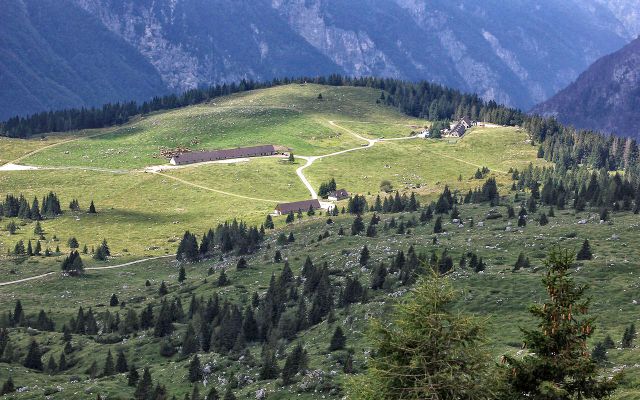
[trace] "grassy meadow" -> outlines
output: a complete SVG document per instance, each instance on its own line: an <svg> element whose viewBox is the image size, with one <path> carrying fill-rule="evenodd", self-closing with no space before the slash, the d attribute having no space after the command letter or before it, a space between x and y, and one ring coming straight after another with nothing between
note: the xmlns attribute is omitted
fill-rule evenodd
<svg viewBox="0 0 640 400"><path fill-rule="evenodd" d="M156 300L159 283L164 279L169 285L169 297L181 297L183 306L187 307L191 294L207 297L216 292L226 299L248 304L253 292L265 293L272 273L279 274L283 264L273 262L274 249L280 249L297 276L307 254L318 264L326 261L331 267L332 281L341 282L347 276L359 276L362 283L369 282L371 269L359 267L357 260L360 250L365 243L371 251L370 267L381 261L388 262L400 248L405 251L412 244L418 252L449 251L456 264L463 253L474 250L488 265L483 274L459 268L451 275L460 297L457 303L460 309L482 317L486 321L489 349L497 361L501 354L519 352L522 335L518 328L534 324L527 312L527 305L543 300L545 295L541 281L544 272L543 261L549 251L556 246L576 251L584 239L589 237L595 257L593 261L580 262L573 273L578 282L590 284L588 294L592 299L591 311L597 318L594 342L609 334L618 342L625 327L638 319L636 300L640 297L638 266L640 244L634 230L638 229L637 216L630 213L615 213L610 224L598 224L593 220L581 226L577 221L591 216L588 212L558 211L547 227L538 226L533 219L522 229L515 228L515 220L486 220L487 205L463 205L460 209L463 220L474 219L476 225L462 228L445 221L446 233L439 234L437 244L432 243L433 222L418 226L406 234L380 230L376 238L337 235L339 227L349 228L354 217L341 215L329 226L322 216L306 217L271 234L259 252L247 258L249 269L239 271L235 269L236 257L187 265L187 281L181 285L177 283L177 265L172 259L151 261L121 269L90 271L82 278L63 278L56 275L16 286L0 287L0 303L11 307L16 298L20 298L27 312L34 313L44 307L60 326L75 314L78 306L92 307L95 312L118 311L108 305L109 296L115 292L121 300L139 311L147 302ZM190 385L185 382L187 361L178 355L166 358L159 355L159 341L141 334L125 342L104 346L80 335L73 340L81 350L74 356L77 363L64 374L49 377L45 374L26 373L21 367L0 364L0 376L9 373L22 383L38 386L15 398L35 398L46 387L60 385L64 390L52 395L52 399L80 399L88 394L107 393L116 398L127 395L124 375L79 383L68 383L69 376L81 375L94 358L101 364L108 350L125 349L128 357L138 365L152 365L153 377L165 383L178 398L190 391ZM344 326L349 346L355 349L355 364L358 370L365 364L367 343L364 336L370 317L384 317L397 299L406 293L403 287L388 291L371 291L367 304L354 304L348 309L337 309L335 322L324 322L298 335L287 347L303 342L310 355L310 368L326 370L337 368L336 361L327 351L328 339L337 323ZM609 351L607 373L626 364L623 387L613 399L630 399L640 395L636 388L640 378L640 371L634 361L640 354L637 349L614 349ZM215 353L201 354L202 362L220 366L213 374L226 378L234 374L257 374L258 366L233 362ZM284 389L271 380L244 384L235 391L239 399L251 395L259 388L267 388L275 399L299 395L295 385ZM61 340L54 335L22 331L16 335L25 346L31 336L45 343L52 355L61 352ZM531 257L532 269L513 272L513 265L520 251ZM282 246L277 244L275 238L280 231L295 234L296 242ZM222 287L216 286L218 271L225 268L232 284ZM382 215L383 223L392 217L406 222L417 214ZM302 393L301 398L334 398L330 395ZM253 346L249 349L257 361L260 356L260 347ZM316 236L325 231L329 232L329 238L318 241ZM184 328L178 323L177 340ZM345 378L340 374L334 381L340 382ZM507 214L500 206L497 211Z"/></svg>

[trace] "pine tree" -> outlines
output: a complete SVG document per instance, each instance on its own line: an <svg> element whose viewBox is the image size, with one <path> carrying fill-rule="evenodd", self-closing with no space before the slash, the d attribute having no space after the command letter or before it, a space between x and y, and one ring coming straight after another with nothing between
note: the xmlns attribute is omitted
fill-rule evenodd
<svg viewBox="0 0 640 400"><path fill-rule="evenodd" d="M332 336L328 350L331 352L344 349L344 348L346 344L346 338L341 327L337 326Z"/></svg>
<svg viewBox="0 0 640 400"><path fill-rule="evenodd" d="M110 376L114 374L115 372L115 367L113 358L110 348L108 351L103 370L103 376Z"/></svg>
<svg viewBox="0 0 640 400"><path fill-rule="evenodd" d="M98 375L98 366L97 361L94 360L86 371L86 373L91 379L95 379Z"/></svg>
<svg viewBox="0 0 640 400"><path fill-rule="evenodd" d="M577 260L590 260L594 257L593 256L590 245L588 239L585 239L580 250L577 254Z"/></svg>
<svg viewBox="0 0 640 400"><path fill-rule="evenodd" d="M352 224L351 231L351 235L356 236L354 235L358 235L361 233L365 230L365 226L361 216L358 213L355 218Z"/></svg>
<svg viewBox="0 0 640 400"><path fill-rule="evenodd" d="M221 287L225 286L229 284L229 280L224 269L222 269L218 278L217 283L218 286Z"/></svg>
<svg viewBox="0 0 640 400"><path fill-rule="evenodd" d="M215 388L216 387L212 387L205 398L205 400L220 400L219 394Z"/></svg>
<svg viewBox="0 0 640 400"><path fill-rule="evenodd" d="M53 356L54 355L50 355L47 365L46 370L49 374L53 374L57 372L58 368L57 364Z"/></svg>
<svg viewBox="0 0 640 400"><path fill-rule="evenodd" d="M38 344L34 339L30 343L27 354L24 361L23 366L26 368L41 371L43 370L43 366L41 358L41 354L40 349Z"/></svg>
<svg viewBox="0 0 640 400"><path fill-rule="evenodd" d="M117 306L119 304L119 300L116 294L114 293L113 293L110 299L110 306L113 307Z"/></svg>
<svg viewBox="0 0 640 400"><path fill-rule="evenodd" d="M368 262L370 257L370 254L367 246L365 245L362 249L360 253L359 262L359 264L363 266L367 265Z"/></svg>
<svg viewBox="0 0 640 400"><path fill-rule="evenodd" d="M274 351L270 349L263 350L263 354L264 352L262 364L259 375L261 380L265 380L274 379L278 377L279 371Z"/></svg>
<svg viewBox="0 0 640 400"><path fill-rule="evenodd" d="M294 211L290 211L287 215L285 222L286 224L290 224L294 222L295 220L295 216L293 212Z"/></svg>
<svg viewBox="0 0 640 400"><path fill-rule="evenodd" d="M132 364L129 369L129 371L127 375L127 385L131 387L135 387L137 385L139 378L139 374L135 365L136 364Z"/></svg>
<svg viewBox="0 0 640 400"><path fill-rule="evenodd" d="M607 360L607 349L605 345L601 342L597 342L594 347L591 354L591 357L596 363L601 364L605 363Z"/></svg>
<svg viewBox="0 0 640 400"><path fill-rule="evenodd" d="M546 226L548 223L549 222L546 214L544 212L540 214L539 222L540 226Z"/></svg>
<svg viewBox="0 0 640 400"><path fill-rule="evenodd" d="M89 207L88 212L90 214L95 214L97 213L96 208L94 204L93 200L92 200Z"/></svg>
<svg viewBox="0 0 640 400"><path fill-rule="evenodd" d="M202 372L201 364L198 356L196 353L189 364L189 373L188 377L190 382L196 382L202 380L203 377Z"/></svg>
<svg viewBox="0 0 640 400"><path fill-rule="evenodd" d="M274 255L274 262L276 263L280 263L282 260L282 256L280 250L276 250L275 254Z"/></svg>
<svg viewBox="0 0 640 400"><path fill-rule="evenodd" d="M148 400L152 393L153 384L151 375L148 367L145 367L143 373L142 378L138 382L134 395L135 400Z"/></svg>
<svg viewBox="0 0 640 400"><path fill-rule="evenodd" d="M68 367L64 351L60 355L59 361L58 364L58 371L62 372L66 370Z"/></svg>
<svg viewBox="0 0 640 400"><path fill-rule="evenodd" d="M192 324L189 322L182 344L182 348L181 352L184 357L197 352L199 347L199 342Z"/></svg>
<svg viewBox="0 0 640 400"><path fill-rule="evenodd" d="M241 257L238 261L236 268L238 270L242 270L247 268L248 267L246 259L243 257Z"/></svg>
<svg viewBox="0 0 640 400"><path fill-rule="evenodd" d="M272 216L269 214L268 214L265 220L264 227L266 229L270 229L270 230L275 228L275 224L274 224Z"/></svg>
<svg viewBox="0 0 640 400"><path fill-rule="evenodd" d="M626 327L622 337L621 346L623 348L632 348L636 333L635 330L635 326L636 325L632 324L628 327L627 328Z"/></svg>
<svg viewBox="0 0 640 400"><path fill-rule="evenodd" d="M158 291L159 296L164 296L169 293L165 282L164 279L161 283L161 284Z"/></svg>
<svg viewBox="0 0 640 400"><path fill-rule="evenodd" d="M180 266L178 278L178 281L181 285L186 279L186 272L184 266Z"/></svg>
<svg viewBox="0 0 640 400"><path fill-rule="evenodd" d="M34 251L34 255L39 256L41 255L42 251L42 249L41 245L40 240L37 240L36 243Z"/></svg>
<svg viewBox="0 0 640 400"><path fill-rule="evenodd" d="M437 234L444 232L442 225L442 219L439 215L434 223L434 227L433 231L436 235Z"/></svg>
<svg viewBox="0 0 640 400"><path fill-rule="evenodd" d="M225 393L223 400L236 400L236 396L233 393L230 387L228 387Z"/></svg>
<svg viewBox="0 0 640 400"><path fill-rule="evenodd" d="M10 375L3 385L0 391L0 396L1 396L15 392L16 390L13 380L11 376Z"/></svg>
<svg viewBox="0 0 640 400"><path fill-rule="evenodd" d="M520 215L518 221L518 227L525 227L527 223L526 218L526 214L524 215Z"/></svg>
<svg viewBox="0 0 640 400"><path fill-rule="evenodd" d="M28 243L26 251L26 255L29 257L31 257L35 254L34 253L31 240L29 240Z"/></svg>
<svg viewBox="0 0 640 400"><path fill-rule="evenodd" d="M125 373L129 370L125 354L123 349L119 349L118 352L116 361L115 370L118 373Z"/></svg>
<svg viewBox="0 0 640 400"><path fill-rule="evenodd" d="M615 348L615 344L610 335L606 335L605 340L604 338L603 345L604 345L606 349L611 349Z"/></svg>
<svg viewBox="0 0 640 400"><path fill-rule="evenodd" d="M537 329L523 329L525 344L530 353L521 359L510 356L503 356L511 372L507 374L510 387L514 393L528 398L556 400L583 399L601 399L607 397L615 390L616 384L614 380L600 379L596 363L586 350L586 342L593 332L593 318L588 316L589 299L584 299L585 287L574 283L569 271L574 265L574 256L566 252L553 251L546 262L547 272L544 282L549 299L546 303L531 307L530 311L534 317L541 319Z"/></svg>
<svg viewBox="0 0 640 400"><path fill-rule="evenodd" d="M492 362L481 347L484 330L479 320L459 312L456 305L455 292L447 278L432 275L429 279L422 280L415 287L405 301L396 306L392 317L393 325L382 321L373 321L369 334L373 349L366 373L350 380L346 398L357 400L382 399L464 399L487 400L496 398L488 382L493 372L491 368Z"/></svg>

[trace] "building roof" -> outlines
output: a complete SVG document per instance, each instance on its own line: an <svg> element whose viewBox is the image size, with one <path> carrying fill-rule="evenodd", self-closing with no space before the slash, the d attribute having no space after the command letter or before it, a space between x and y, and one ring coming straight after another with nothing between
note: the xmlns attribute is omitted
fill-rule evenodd
<svg viewBox="0 0 640 400"><path fill-rule="evenodd" d="M468 126L472 126L472 122L470 118L466 116L460 119L461 124L463 122Z"/></svg>
<svg viewBox="0 0 640 400"><path fill-rule="evenodd" d="M283 203L277 204L275 209L281 213L286 214L290 212L296 212L300 210L305 211L309 210L309 208L317 209L321 208L320 202L316 198L311 200L307 200L287 203Z"/></svg>
<svg viewBox="0 0 640 400"><path fill-rule="evenodd" d="M265 153L271 154L276 152L275 146L271 145L261 145L259 146L247 147L221 150L207 151L197 151L181 153L173 157L176 163L185 163L200 162L204 160L229 159L247 157L259 155Z"/></svg>
<svg viewBox="0 0 640 400"><path fill-rule="evenodd" d="M460 136L464 135L465 131L466 133L466 129L465 127L462 123L458 123L449 133L450 135L456 133Z"/></svg>
<svg viewBox="0 0 640 400"><path fill-rule="evenodd" d="M349 193L344 189L339 189L329 193L328 197L335 197L339 199L349 197Z"/></svg>

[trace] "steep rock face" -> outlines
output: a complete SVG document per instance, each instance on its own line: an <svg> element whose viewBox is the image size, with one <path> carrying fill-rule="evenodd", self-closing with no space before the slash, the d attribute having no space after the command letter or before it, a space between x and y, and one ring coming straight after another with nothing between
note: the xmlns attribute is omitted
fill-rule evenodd
<svg viewBox="0 0 640 400"><path fill-rule="evenodd" d="M630 38L633 21L620 22L628 6L640 0L615 0L610 4L596 0L385 0L119 0L0 0L3 10L0 19L0 118L54 108L92 105L112 100L149 98L153 95L247 78L262 80L286 76L342 74L386 76L411 80L425 79L479 94L484 98L527 109L563 88L597 58L621 48Z"/></svg>
<svg viewBox="0 0 640 400"><path fill-rule="evenodd" d="M248 1L216 0L177 0L165 1L143 0L75 0L81 7L99 17L108 28L134 46L153 64L162 76L168 87L174 90L183 90L214 83L237 81L244 78L261 80L284 76L341 72L333 63L290 29L268 3L262 0Z"/></svg>
<svg viewBox="0 0 640 400"><path fill-rule="evenodd" d="M97 19L65 0L1 0L0 5L0 93L0 120L18 114L25 114L54 108L99 105L107 101L117 101L148 98L165 92L166 88L154 67L132 47L104 27Z"/></svg>
<svg viewBox="0 0 640 400"><path fill-rule="evenodd" d="M548 116L556 116L560 121L581 128L598 130L608 133L613 133L638 138L640 137L640 37L620 50L597 60L592 66L579 76L577 80L549 100L535 107L532 112Z"/></svg>

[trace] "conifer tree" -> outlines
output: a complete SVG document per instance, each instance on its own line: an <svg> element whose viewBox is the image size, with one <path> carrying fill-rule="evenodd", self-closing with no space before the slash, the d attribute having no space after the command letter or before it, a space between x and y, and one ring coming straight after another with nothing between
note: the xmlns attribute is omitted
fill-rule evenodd
<svg viewBox="0 0 640 400"><path fill-rule="evenodd" d="M590 245L588 239L585 239L580 250L577 254L577 260L590 260L594 257L593 256Z"/></svg>
<svg viewBox="0 0 640 400"><path fill-rule="evenodd" d="M444 232L442 225L442 219L439 215L434 223L434 227L433 231L436 235L437 234Z"/></svg>
<svg viewBox="0 0 640 400"><path fill-rule="evenodd" d="M136 389L134 393L134 400L148 400L152 394L153 384L151 375L148 367L145 367L143 373L142 378L138 382Z"/></svg>
<svg viewBox="0 0 640 400"><path fill-rule="evenodd" d="M220 400L219 394L215 388L216 387L212 387L205 398L205 400Z"/></svg>
<svg viewBox="0 0 640 400"><path fill-rule="evenodd" d="M294 222L295 220L295 216L293 212L294 211L290 211L287 215L285 222L286 224L290 224Z"/></svg>
<svg viewBox="0 0 640 400"><path fill-rule="evenodd" d="M113 307L117 306L119 304L119 300L116 294L114 293L113 293L110 299L110 306Z"/></svg>
<svg viewBox="0 0 640 400"><path fill-rule="evenodd" d="M189 364L189 373L188 375L189 381L193 383L199 381L203 378L201 364L198 356L196 353Z"/></svg>
<svg viewBox="0 0 640 400"><path fill-rule="evenodd" d="M526 218L526 214L524 215L520 215L518 221L518 227L525 227L527 223Z"/></svg>
<svg viewBox="0 0 640 400"><path fill-rule="evenodd" d="M41 255L42 249L40 241L41 240L37 240L36 243L35 248L33 252L34 255L39 256Z"/></svg>
<svg viewBox="0 0 640 400"><path fill-rule="evenodd" d="M224 396L223 400L236 400L236 396L233 393L231 388L229 387L228 386Z"/></svg>
<svg viewBox="0 0 640 400"><path fill-rule="evenodd" d="M98 366L97 361L93 360L93 361L87 370L85 371L88 376L92 379L95 379L98 375Z"/></svg>
<svg viewBox="0 0 640 400"><path fill-rule="evenodd" d="M53 374L57 372L58 367L53 355L50 355L47 365L46 370L49 374Z"/></svg>
<svg viewBox="0 0 640 400"><path fill-rule="evenodd" d="M365 244L360 253L359 262L359 264L363 266L367 265L368 261L369 261L370 255L368 248Z"/></svg>
<svg viewBox="0 0 640 400"><path fill-rule="evenodd" d="M272 216L269 214L268 214L265 220L264 227L266 229L274 229L275 227L275 225Z"/></svg>
<svg viewBox="0 0 640 400"><path fill-rule="evenodd" d="M543 211L540 216L539 221L540 226L546 226L548 223L549 222L547 216Z"/></svg>
<svg viewBox="0 0 640 400"><path fill-rule="evenodd" d="M184 357L197 352L199 347L198 339L192 324L189 322L182 344L182 348L181 352Z"/></svg>
<svg viewBox="0 0 640 400"><path fill-rule="evenodd" d="M356 400L389 399L462 399L487 400L496 398L488 381L493 373L491 369L492 362L480 346L483 341L483 327L478 319L460 313L457 309L455 292L447 279L433 274L429 279L421 280L412 291L412 296L406 296L406 300L395 307L395 311L391 319L395 323L374 320L369 335L373 349L366 374L349 379L347 398Z"/></svg>
<svg viewBox="0 0 640 400"><path fill-rule="evenodd" d="M58 364L58 371L62 372L66 370L68 367L64 351L60 355L59 361Z"/></svg>
<svg viewBox="0 0 640 400"><path fill-rule="evenodd" d="M586 287L575 284L569 273L574 264L574 256L566 252L552 251L546 262L547 272L543 282L550 299L543 304L534 305L530 310L533 316L540 320L537 329L524 329L524 344L530 353L521 359L510 356L503 356L511 372L506 375L511 389L515 394L529 398L556 400L585 399L601 399L607 397L615 390L616 384L613 380L599 378L597 366L587 350L586 342L593 333L594 318L588 316L589 300L584 298Z"/></svg>
<svg viewBox="0 0 640 400"><path fill-rule="evenodd" d="M621 347L624 348L632 348L636 333L634 324L631 324L629 327L625 328L625 330L622 337L621 343Z"/></svg>
<svg viewBox="0 0 640 400"><path fill-rule="evenodd" d="M139 378L139 374L135 365L136 364L131 364L129 371L127 375L127 385L131 387L135 387L137 385Z"/></svg>
<svg viewBox="0 0 640 400"><path fill-rule="evenodd" d="M280 250L276 250L275 254L274 255L274 262L276 263L280 263L282 260L282 256Z"/></svg>
<svg viewBox="0 0 640 400"><path fill-rule="evenodd" d="M186 272L184 266L180 266L178 277L178 281L180 284L184 282L186 279Z"/></svg>
<svg viewBox="0 0 640 400"><path fill-rule="evenodd" d="M356 236L354 235L358 235L361 233L365 230L365 226L361 216L359 215L361 214L357 214L352 224L351 231L351 235Z"/></svg>
<svg viewBox="0 0 640 400"><path fill-rule="evenodd" d="M222 269L218 278L217 283L218 286L221 287L225 286L229 284L229 280L224 269Z"/></svg>
<svg viewBox="0 0 640 400"><path fill-rule="evenodd" d="M114 374L115 372L115 367L113 358L110 348L108 351L103 370L103 376L110 376Z"/></svg>
<svg viewBox="0 0 640 400"><path fill-rule="evenodd" d="M329 351L331 352L344 349L346 342L346 338L341 327L337 326L332 336L329 347Z"/></svg>
<svg viewBox="0 0 640 400"><path fill-rule="evenodd" d="M29 257L31 257L35 254L34 253L31 240L29 240L28 243L26 251L26 255Z"/></svg>
<svg viewBox="0 0 640 400"><path fill-rule="evenodd" d="M165 282L163 279L159 288L158 293L160 296L164 296L169 293Z"/></svg>
<svg viewBox="0 0 640 400"><path fill-rule="evenodd" d="M0 390L0 396L1 396L12 393L16 391L15 385L11 376L9 376L5 382Z"/></svg>
<svg viewBox="0 0 640 400"><path fill-rule="evenodd" d="M115 368L116 373L124 373L128 371L129 370L128 365L126 360L126 356L123 349L122 348L118 350Z"/></svg>
<svg viewBox="0 0 640 400"><path fill-rule="evenodd" d="M90 214L95 214L97 213L96 208L94 204L93 200L92 200L89 207L88 212Z"/></svg>
<svg viewBox="0 0 640 400"><path fill-rule="evenodd" d="M41 354L40 349L38 343L33 339L30 343L23 365L26 368L41 371L43 370L43 366L41 358Z"/></svg>
<svg viewBox="0 0 640 400"><path fill-rule="evenodd" d="M242 270L247 268L248 266L246 259L243 257L241 257L238 261L236 268L238 270Z"/></svg>
<svg viewBox="0 0 640 400"><path fill-rule="evenodd" d="M606 349L611 349L615 348L615 344L610 335L606 335L605 339L603 341L603 345L604 345Z"/></svg>
<svg viewBox="0 0 640 400"><path fill-rule="evenodd" d="M266 380L273 379L277 378L279 374L279 370L275 356L275 352L270 349L264 349L263 352L264 353L263 357L262 364L259 375L261 380Z"/></svg>

